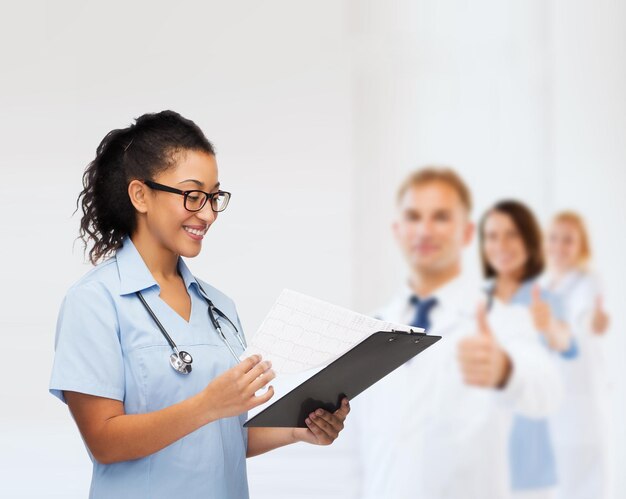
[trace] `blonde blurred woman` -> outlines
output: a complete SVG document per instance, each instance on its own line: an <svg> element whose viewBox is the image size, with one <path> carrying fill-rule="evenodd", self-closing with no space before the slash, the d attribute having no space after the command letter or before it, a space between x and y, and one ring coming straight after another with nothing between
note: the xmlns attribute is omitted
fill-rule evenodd
<svg viewBox="0 0 626 499"><path fill-rule="evenodd" d="M610 481L608 448L609 400L602 348L609 321L602 304L602 297L597 277L589 270L591 252L588 234L583 220L576 212L563 211L554 217L549 228L546 249L548 264L548 271L543 279L545 286L561 298L566 320L569 324L579 346L579 357L574 361L562 365L565 388L565 402L551 423L551 432L554 442L559 480L558 495L559 499L602 499L610 496Z"/></svg>

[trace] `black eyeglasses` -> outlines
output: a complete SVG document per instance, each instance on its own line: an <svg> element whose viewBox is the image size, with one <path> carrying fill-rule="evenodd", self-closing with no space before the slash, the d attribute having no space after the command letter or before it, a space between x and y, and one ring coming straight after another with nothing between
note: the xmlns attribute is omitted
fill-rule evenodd
<svg viewBox="0 0 626 499"><path fill-rule="evenodd" d="M221 190L213 193L209 193L199 190L181 190L148 180L142 180L151 189L178 194L184 196L184 205L185 209L191 212L195 212L199 211L204 207L208 200L210 200L212 210L215 212L221 212L225 210L228 205L231 196L231 192L221 191Z"/></svg>

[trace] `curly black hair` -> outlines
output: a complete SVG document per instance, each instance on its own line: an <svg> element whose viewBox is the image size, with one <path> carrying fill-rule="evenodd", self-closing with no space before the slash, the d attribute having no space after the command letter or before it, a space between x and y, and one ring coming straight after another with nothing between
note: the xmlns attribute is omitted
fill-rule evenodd
<svg viewBox="0 0 626 499"><path fill-rule="evenodd" d="M77 209L81 207L83 214L80 224L79 238L83 241L86 253L89 243L94 244L89 251L89 259L93 265L110 255L122 246L123 239L135 230L137 221L135 211L128 194L128 184L135 179L150 179L156 174L174 166L178 153L186 150L201 151L215 156L213 146L194 122L173 111L145 114L136 119L128 128L112 130L106 135L97 148L95 159L88 165L83 175L83 189L77 198Z"/></svg>

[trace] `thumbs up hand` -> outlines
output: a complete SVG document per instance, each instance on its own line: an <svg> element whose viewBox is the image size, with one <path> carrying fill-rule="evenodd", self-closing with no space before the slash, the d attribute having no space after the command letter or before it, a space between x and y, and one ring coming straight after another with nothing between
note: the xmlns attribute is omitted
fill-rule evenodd
<svg viewBox="0 0 626 499"><path fill-rule="evenodd" d="M568 325L564 322L556 319L553 315L549 304L541 298L541 291L539 285L535 284L532 289L530 311L535 329L543 336L551 349L560 352L565 352L572 347L573 336Z"/></svg>
<svg viewBox="0 0 626 499"><path fill-rule="evenodd" d="M459 342L458 353L458 359L463 377L466 384L476 386L490 388L501 388L505 386L511 371L512 364L509 356L499 345L488 323L486 304L482 303L478 307L476 315L477 330L476 334L466 337Z"/></svg>
<svg viewBox="0 0 626 499"><path fill-rule="evenodd" d="M532 289L532 296L530 310L534 325L536 330L545 333L551 330L553 321L552 315L549 304L545 301L541 299L541 292L539 287L536 283Z"/></svg>
<svg viewBox="0 0 626 499"><path fill-rule="evenodd" d="M604 334L608 328L609 324L609 316L605 311L603 307L603 299L601 295L596 297L591 323L591 328L593 332L598 335Z"/></svg>

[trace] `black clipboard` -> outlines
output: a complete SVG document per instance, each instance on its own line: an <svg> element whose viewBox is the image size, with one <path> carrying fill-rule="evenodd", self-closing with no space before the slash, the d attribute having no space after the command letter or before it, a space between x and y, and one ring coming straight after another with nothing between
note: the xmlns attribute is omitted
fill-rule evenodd
<svg viewBox="0 0 626 499"><path fill-rule="evenodd" d="M371 335L323 369L244 423L244 427L306 427L305 418L316 409L323 408L330 412L337 410L344 396L351 400L388 374L438 341L442 337L428 335L424 333L393 331L380 331Z"/></svg>

